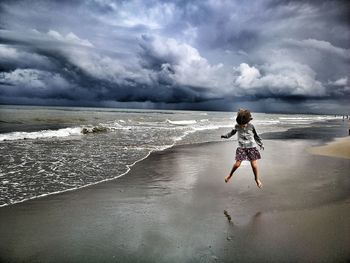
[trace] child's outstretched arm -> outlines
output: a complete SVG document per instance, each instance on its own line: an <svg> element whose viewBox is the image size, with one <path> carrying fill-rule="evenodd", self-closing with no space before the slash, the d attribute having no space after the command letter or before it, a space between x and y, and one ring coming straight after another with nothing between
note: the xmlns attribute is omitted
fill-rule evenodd
<svg viewBox="0 0 350 263"><path fill-rule="evenodd" d="M232 129L230 132L224 135L221 135L221 138L226 138L227 139L231 137L236 134L237 130L236 129Z"/></svg>
<svg viewBox="0 0 350 263"><path fill-rule="evenodd" d="M255 129L255 127L253 127L254 140L255 140L258 145L261 149L264 149L263 143L261 138L257 133Z"/></svg>

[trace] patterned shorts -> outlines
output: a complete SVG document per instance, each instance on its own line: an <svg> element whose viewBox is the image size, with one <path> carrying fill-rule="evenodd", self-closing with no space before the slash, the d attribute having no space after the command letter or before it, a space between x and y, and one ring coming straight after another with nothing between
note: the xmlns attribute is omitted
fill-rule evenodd
<svg viewBox="0 0 350 263"><path fill-rule="evenodd" d="M259 159L261 159L261 156L259 150L255 147L250 148L246 148L238 147L236 151L236 158L235 156L236 161L241 161L246 160L251 161Z"/></svg>

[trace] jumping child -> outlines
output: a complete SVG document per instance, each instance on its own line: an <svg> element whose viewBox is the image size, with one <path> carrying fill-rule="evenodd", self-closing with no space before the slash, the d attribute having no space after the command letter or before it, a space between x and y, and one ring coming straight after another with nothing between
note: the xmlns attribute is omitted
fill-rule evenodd
<svg viewBox="0 0 350 263"><path fill-rule="evenodd" d="M240 109L237 113L236 121L237 123L234 128L230 132L225 135L223 135L220 137L228 139L237 133L238 139L238 146L236 150L236 161L231 170L230 174L225 177L226 184L230 179L235 171L240 167L242 161L246 160L250 161L253 172L255 177L255 181L258 187L262 189L262 183L259 178L259 173L257 164L257 160L261 158L260 152L255 146L254 140L259 146L263 151L264 147L261 139L254 128L253 124L249 123L252 119L250 111L245 109Z"/></svg>

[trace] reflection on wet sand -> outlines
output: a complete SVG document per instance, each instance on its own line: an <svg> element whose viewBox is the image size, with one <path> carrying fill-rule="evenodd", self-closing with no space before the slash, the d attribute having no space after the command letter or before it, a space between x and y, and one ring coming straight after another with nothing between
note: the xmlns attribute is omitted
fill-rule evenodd
<svg viewBox="0 0 350 263"><path fill-rule="evenodd" d="M226 218L227 218L229 223L232 224L233 224L232 219L228 212L226 211L228 210L224 210L224 214Z"/></svg>

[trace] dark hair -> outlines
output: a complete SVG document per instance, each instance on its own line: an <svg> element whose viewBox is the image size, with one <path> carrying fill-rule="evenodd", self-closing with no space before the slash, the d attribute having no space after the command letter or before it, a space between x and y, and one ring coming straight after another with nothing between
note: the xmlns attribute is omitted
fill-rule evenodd
<svg viewBox="0 0 350 263"><path fill-rule="evenodd" d="M252 119L251 114L249 110L245 109L239 109L239 111L237 113L236 122L240 125L244 125L250 122L253 118Z"/></svg>

